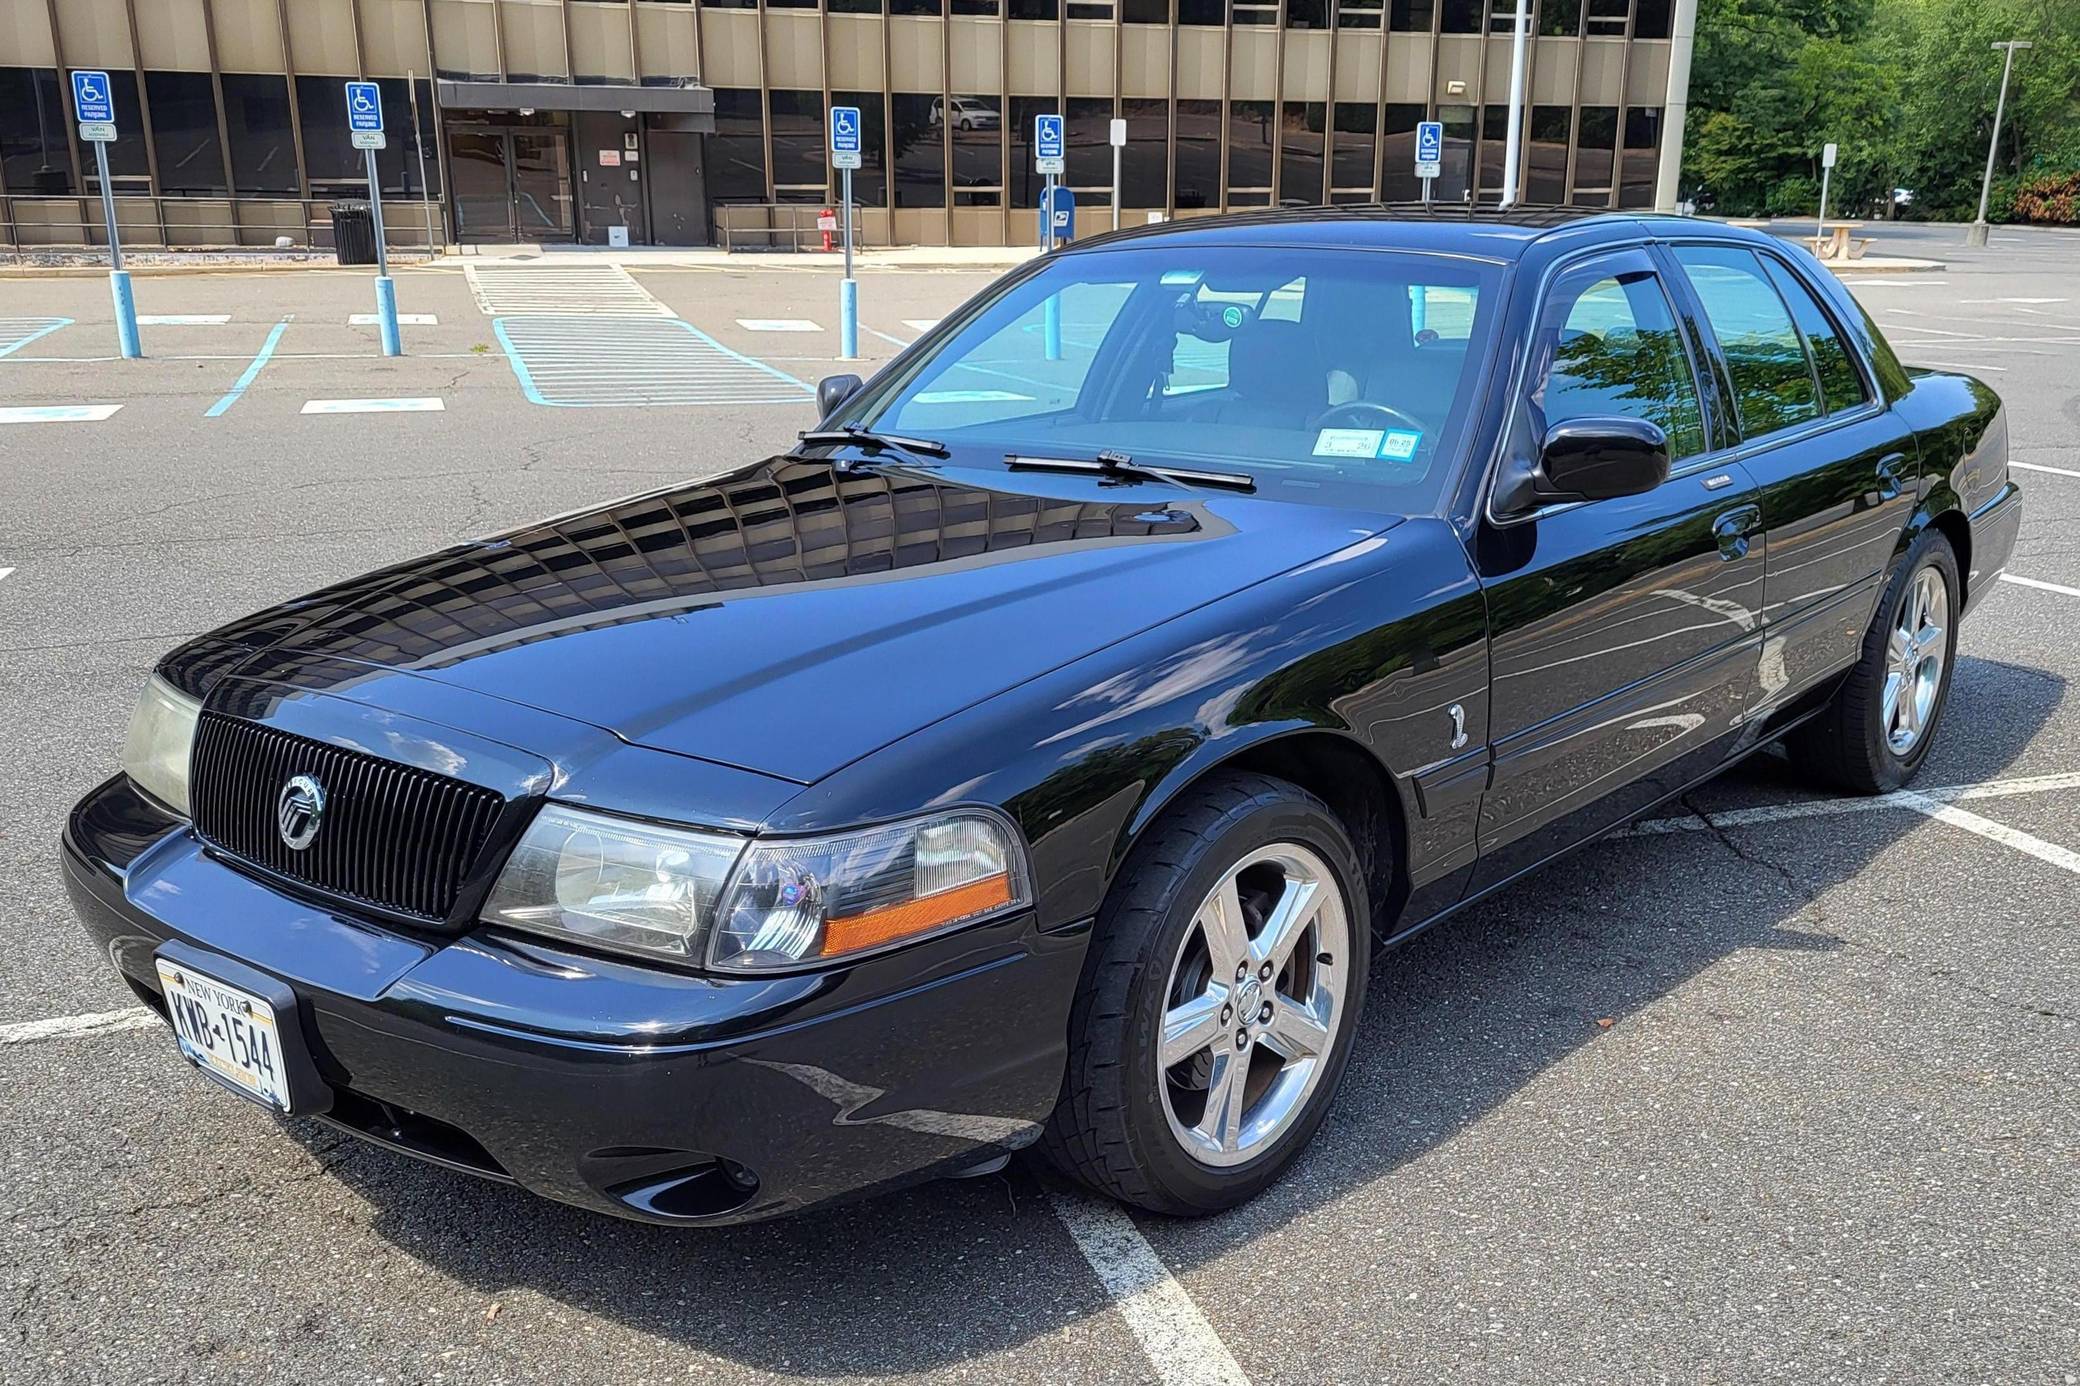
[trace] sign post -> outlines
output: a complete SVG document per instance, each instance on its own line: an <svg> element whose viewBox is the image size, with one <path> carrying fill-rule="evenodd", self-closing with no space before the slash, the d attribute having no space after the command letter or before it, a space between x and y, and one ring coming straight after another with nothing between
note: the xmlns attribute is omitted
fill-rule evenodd
<svg viewBox="0 0 2080 1386"><path fill-rule="evenodd" d="M112 186L105 146L116 139L117 131L111 84L106 71L78 70L71 73L75 109L81 140L93 145L102 199L106 232L111 255L111 286L122 357L135 360L142 355L130 277L124 266Z"/></svg>
<svg viewBox="0 0 2080 1386"><path fill-rule="evenodd" d="M345 84L348 123L353 146L363 150L378 271L375 283L382 354L391 358L402 355L394 283L388 274L386 237L381 208L380 178L375 157L376 151L386 147L380 88L375 82L350 81Z"/></svg>
<svg viewBox="0 0 2080 1386"><path fill-rule="evenodd" d="M1112 229L1116 231L1120 227L1122 153L1127 139L1127 122L1120 118L1113 118L1109 125L1109 138L1112 149Z"/></svg>
<svg viewBox="0 0 2080 1386"><path fill-rule="evenodd" d="M1823 173L1815 245L1816 254L1821 253L1825 242L1827 203L1831 171L1837 162L1838 148L1836 142L1828 142L1824 145L1822 157Z"/></svg>
<svg viewBox="0 0 2080 1386"><path fill-rule="evenodd" d="M1065 172L1065 142L1063 117L1059 114L1040 114L1035 116L1035 168L1045 179L1040 210L1041 231L1040 242L1043 252L1051 253L1056 248L1055 229L1055 193L1058 177ZM1060 297L1056 294L1048 296L1044 305L1045 356L1050 361L1062 360L1061 341Z"/></svg>
<svg viewBox="0 0 2080 1386"><path fill-rule="evenodd" d="M1417 125L1414 164L1414 173L1423 183L1422 201L1427 205L1432 201L1432 182L1440 176L1444 133L1443 123L1436 121L1423 121Z"/></svg>
<svg viewBox="0 0 2080 1386"><path fill-rule="evenodd" d="M852 360L858 357L857 287L853 275L853 171L861 165L862 137L861 111L858 107L836 106L831 109L829 135L832 166L841 171L842 195L841 208L844 261L844 274L841 283L841 359Z"/></svg>

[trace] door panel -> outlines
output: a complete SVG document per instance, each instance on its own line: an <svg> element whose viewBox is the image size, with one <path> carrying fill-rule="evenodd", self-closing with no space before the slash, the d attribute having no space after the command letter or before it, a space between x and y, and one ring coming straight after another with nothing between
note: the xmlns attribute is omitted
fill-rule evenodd
<svg viewBox="0 0 2080 1386"><path fill-rule="evenodd" d="M516 131L509 136L512 162L514 218L521 240L569 240L574 234L573 206L566 136L560 131Z"/></svg>
<svg viewBox="0 0 2080 1386"><path fill-rule="evenodd" d="M1764 714L1854 661L1877 600L1880 579L1914 506L1919 460L1911 430L1879 403L1848 350L1840 330L1790 268L1772 255L1759 256L1739 247L1677 245L1671 251L1731 369L1735 409L1746 436L1738 455L1758 485L1768 553L1763 619L1767 635L1760 670Z"/></svg>
<svg viewBox="0 0 2080 1386"><path fill-rule="evenodd" d="M1716 766L1733 747L1757 690L1765 547L1754 481L1736 462L1711 460L1691 350L1651 259L1637 251L1597 259L1562 273L1551 287L1534 335L1526 396L1518 402L1503 466L1529 467L1546 428L1560 420L1615 414L1652 421L1670 437L1676 473L1647 495L1546 508L1527 517L1484 515L1474 546L1491 619L1491 789L1483 799L1476 889L1499 882L1633 813Z"/></svg>
<svg viewBox="0 0 2080 1386"><path fill-rule="evenodd" d="M503 242L516 239L511 219L511 192L507 169L504 137L500 134L470 131L451 131L449 137L450 173L459 234L463 240Z"/></svg>

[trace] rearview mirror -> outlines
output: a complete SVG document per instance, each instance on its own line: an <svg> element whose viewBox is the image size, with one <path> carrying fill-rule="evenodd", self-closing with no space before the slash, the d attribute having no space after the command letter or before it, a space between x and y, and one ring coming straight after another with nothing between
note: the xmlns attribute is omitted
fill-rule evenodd
<svg viewBox="0 0 2080 1386"><path fill-rule="evenodd" d="M827 418L862 388L864 382L860 376L848 373L826 377L820 380L817 387L817 404L822 417Z"/></svg>
<svg viewBox="0 0 2080 1386"><path fill-rule="evenodd" d="M1545 435L1532 489L1540 502L1601 500L1642 494L1657 489L1668 476L1670 461L1667 438L1662 428L1646 420L1622 416L1572 418L1553 425Z"/></svg>

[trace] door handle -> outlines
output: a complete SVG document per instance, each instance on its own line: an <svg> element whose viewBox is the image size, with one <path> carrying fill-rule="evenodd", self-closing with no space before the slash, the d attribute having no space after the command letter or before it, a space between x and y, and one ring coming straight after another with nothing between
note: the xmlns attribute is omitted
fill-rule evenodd
<svg viewBox="0 0 2080 1386"><path fill-rule="evenodd" d="M1898 498L1902 493L1903 487L1896 470L1906 459L1904 453L1894 453L1886 456L1879 461L1876 467L1881 499L1887 501Z"/></svg>
<svg viewBox="0 0 2080 1386"><path fill-rule="evenodd" d="M1713 531L1722 559L1729 561L1745 558L1750 551L1750 534L1762 516L1758 506L1748 505L1723 513L1714 521Z"/></svg>

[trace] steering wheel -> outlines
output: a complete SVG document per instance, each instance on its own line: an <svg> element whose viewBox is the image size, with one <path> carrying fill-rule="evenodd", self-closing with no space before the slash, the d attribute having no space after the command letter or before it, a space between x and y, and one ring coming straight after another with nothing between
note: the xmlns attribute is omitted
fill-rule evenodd
<svg viewBox="0 0 2080 1386"><path fill-rule="evenodd" d="M1308 426L1317 430L1329 426L1367 427L1383 420L1394 427L1411 430L1420 434L1427 432L1427 427L1408 413L1389 405L1361 400L1332 406L1311 420Z"/></svg>

